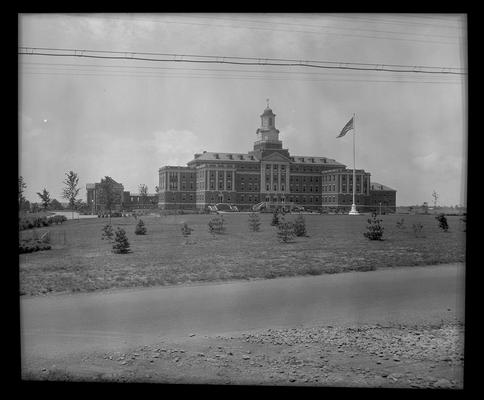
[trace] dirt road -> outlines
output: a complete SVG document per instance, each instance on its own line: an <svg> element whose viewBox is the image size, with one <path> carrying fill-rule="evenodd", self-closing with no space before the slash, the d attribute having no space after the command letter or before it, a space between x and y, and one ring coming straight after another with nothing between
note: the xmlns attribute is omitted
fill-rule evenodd
<svg viewBox="0 0 484 400"><path fill-rule="evenodd" d="M382 379L390 385L402 385L402 367L414 372L443 361L440 384L449 387L459 386L462 367L460 347L463 329L459 322L463 321L464 267L458 264L426 267L416 267L365 272L225 284L163 288L25 299L21 301L23 353L22 360L25 373L32 374L36 379L45 375L47 371L61 371L91 379L97 376L136 379L152 379L165 382L193 381L206 382L259 382L298 383L358 382L346 376L350 370L340 366L354 367L359 364L381 369L387 363L396 364L392 357L408 358L408 363L398 361L396 379ZM325 374L317 373L293 377L286 371L293 371L298 362L313 364L316 355L339 365L339 369L326 369ZM411 358L404 347L414 348L426 343L428 348ZM420 387L438 382L437 378L432 381L405 381L408 386ZM353 369L353 377L358 371L361 383L373 381L359 371ZM152 359L153 351L165 346L165 352ZM376 354L385 358L378 365L372 358ZM249 349L259 354L257 361L248 353ZM417 360L423 354L427 354L427 361ZM238 354L235 358L228 357L227 353ZM329 374L338 372L332 381ZM404 338L395 343L394 336ZM431 342L437 336L441 342ZM274 368L285 372L275 373Z"/></svg>

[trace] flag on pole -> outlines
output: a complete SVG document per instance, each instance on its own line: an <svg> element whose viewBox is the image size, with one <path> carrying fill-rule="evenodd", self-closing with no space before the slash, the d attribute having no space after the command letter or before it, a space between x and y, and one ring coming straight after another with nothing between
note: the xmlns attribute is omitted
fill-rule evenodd
<svg viewBox="0 0 484 400"><path fill-rule="evenodd" d="M354 125L353 116L344 127L341 132L337 137L338 138L342 137L343 136L350 130L354 129Z"/></svg>

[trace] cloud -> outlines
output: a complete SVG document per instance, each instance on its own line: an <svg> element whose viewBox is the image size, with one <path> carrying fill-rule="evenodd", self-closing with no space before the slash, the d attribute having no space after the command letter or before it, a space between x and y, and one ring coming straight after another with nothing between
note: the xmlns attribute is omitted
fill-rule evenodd
<svg viewBox="0 0 484 400"><path fill-rule="evenodd" d="M413 164L422 170L426 172L433 173L431 172L440 173L455 173L461 171L463 163L463 157L454 155L444 154L433 152L428 154L420 156L414 157L412 160Z"/></svg>
<svg viewBox="0 0 484 400"><path fill-rule="evenodd" d="M192 132L187 130L182 130L170 129L165 131L158 131L153 133L152 143L156 151L156 157L162 164L159 166L166 165L184 165L193 158L194 153L201 151L208 143L201 143L198 136Z"/></svg>

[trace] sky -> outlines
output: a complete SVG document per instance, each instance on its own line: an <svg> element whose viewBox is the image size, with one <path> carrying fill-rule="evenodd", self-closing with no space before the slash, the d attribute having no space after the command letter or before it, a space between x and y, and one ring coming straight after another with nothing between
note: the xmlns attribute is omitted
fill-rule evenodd
<svg viewBox="0 0 484 400"><path fill-rule="evenodd" d="M261 115L269 100L284 148L288 148L291 155L329 157L353 168L352 134L356 141L356 168L371 172L371 180L397 189L397 205L433 204L432 191L438 192L438 205L466 204L467 123L466 114L467 85L466 75L388 72L372 67L371 71L280 66L163 62L73 57L74 51L63 51L68 56L19 55L19 172L28 186L24 194L29 201L39 202L38 192L45 188L60 202L66 172L71 170L79 174L80 196L85 200L85 186L108 176L123 184L125 189L137 193L140 184L146 184L151 194L158 183L158 169L165 165L185 165L199 152L246 152L252 150ZM338 67L351 63L408 66L413 72L420 67L440 67L430 70L467 72L466 15L440 14L192 14L19 14L19 47L106 51L160 53L171 56L149 56L171 60L184 55L229 57L270 58L329 62ZM335 138L354 113L356 129L342 138Z"/></svg>

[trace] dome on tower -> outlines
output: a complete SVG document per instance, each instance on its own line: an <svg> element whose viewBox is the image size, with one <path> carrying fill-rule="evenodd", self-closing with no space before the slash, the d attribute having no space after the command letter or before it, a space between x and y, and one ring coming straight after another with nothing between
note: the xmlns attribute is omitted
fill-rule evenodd
<svg viewBox="0 0 484 400"><path fill-rule="evenodd" d="M263 113L262 115L274 115L272 109L268 108L266 108Z"/></svg>
<svg viewBox="0 0 484 400"><path fill-rule="evenodd" d="M266 99L267 103L267 105L265 109L261 115L261 117L266 116L275 116L275 115L272 110L269 106L269 99Z"/></svg>

